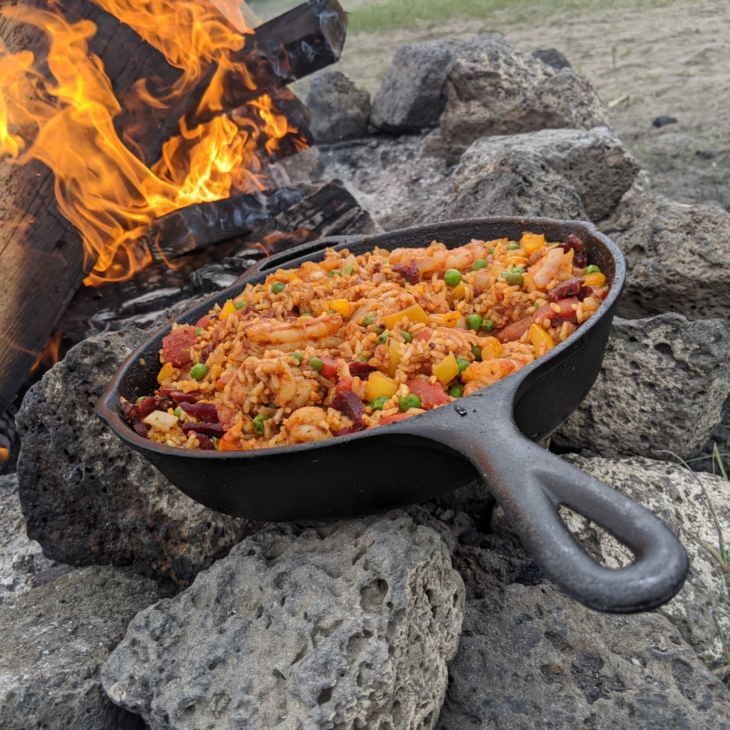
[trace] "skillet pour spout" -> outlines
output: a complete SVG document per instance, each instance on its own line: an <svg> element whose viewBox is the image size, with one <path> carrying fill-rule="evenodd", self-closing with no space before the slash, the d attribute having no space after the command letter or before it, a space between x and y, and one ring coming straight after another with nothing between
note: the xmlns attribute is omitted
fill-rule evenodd
<svg viewBox="0 0 730 730"><path fill-rule="evenodd" d="M520 239L523 232L544 233L549 241L565 241L572 233L584 241L590 263L598 264L611 288L600 310L571 336L540 359L495 384L459 400L404 421L316 443L244 452L184 450L153 442L136 434L122 419L119 396L132 400L155 391L162 338L171 330L171 323L154 334L126 360L97 405L97 415L129 446L139 452L185 494L216 511L263 521L319 521L356 517L423 502L479 479L487 484L542 571L571 597L594 609L622 614L648 610L668 602L682 587L690 563L678 539L659 518L626 497L536 444L555 430L584 399L597 377L625 276L625 262L617 246L590 223L544 219L490 218L430 225L368 237L351 237L314 241L265 260L248 270L235 284L182 314L176 321L181 324L193 324L214 306L238 295L248 283L258 284L277 268L298 267L306 261L321 260L325 248L348 248L355 256L375 248L423 247L438 239L452 249L473 240ZM635 553L635 563L621 569L609 569L594 562L571 534L558 512L562 504L605 529Z"/></svg>

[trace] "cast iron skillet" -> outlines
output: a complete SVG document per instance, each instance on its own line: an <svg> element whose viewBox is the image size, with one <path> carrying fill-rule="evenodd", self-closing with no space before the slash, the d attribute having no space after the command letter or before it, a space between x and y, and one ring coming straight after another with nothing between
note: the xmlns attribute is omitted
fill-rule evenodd
<svg viewBox="0 0 730 730"><path fill-rule="evenodd" d="M520 238L523 231L545 233L548 241L564 241L571 232L585 241L590 263L598 264L612 286L602 308L570 338L537 361L505 379L470 396L405 421L319 443L247 452L189 451L157 444L137 435L121 418L119 396L132 400L155 389L162 338L172 329L170 323L153 335L128 358L97 405L97 414L126 444L142 454L174 484L196 501L222 513L268 521L328 520L369 514L427 500L481 478L486 482L543 572L567 593L593 609L621 613L649 610L670 600L683 585L689 561L679 541L655 515L534 443L555 430L586 396L599 371L612 320L625 277L625 263L617 246L588 223L533 219L500 218L451 222L373 236L313 242L260 262L230 287L181 315L176 322L192 325L216 303L221 304L239 293L247 282L257 283L281 266L297 267L307 260L321 260L325 246L347 247L356 255L377 246L387 249L427 246L434 238L453 248L474 239ZM594 521L635 552L636 562L624 569L609 569L596 564L574 539L558 513L561 504Z"/></svg>

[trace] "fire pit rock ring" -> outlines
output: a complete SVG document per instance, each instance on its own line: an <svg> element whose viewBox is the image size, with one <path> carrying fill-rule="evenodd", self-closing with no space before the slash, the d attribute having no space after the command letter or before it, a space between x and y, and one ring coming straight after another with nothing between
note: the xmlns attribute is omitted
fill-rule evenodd
<svg viewBox="0 0 730 730"><path fill-rule="evenodd" d="M520 238L524 230L544 234L549 241L565 241L571 233L584 240L590 261L599 265L612 287L601 309L574 334L543 357L509 377L458 401L402 422L313 444L244 452L189 451L158 444L136 434L122 419L119 396L132 400L155 389L162 338L171 330L171 323L154 334L127 359L96 406L98 416L129 446L139 452L187 495L213 509L228 514L269 521L335 520L386 511L408 504L423 502L481 478L490 488L526 547L545 574L569 595L593 609L618 613L645 611L667 603L682 587L689 565L687 554L674 534L653 513L536 444L555 430L584 399L597 377L625 277L625 261L617 246L590 223L544 219L489 218L442 223L372 236L318 240L257 263L231 287L182 314L177 323L193 324L211 308L238 294L248 282L259 283L273 270L320 259L326 247L347 248L356 255L377 248L423 247L436 239L453 248L474 239ZM635 554L635 562L624 569L610 569L595 563L577 542L559 515L559 506L570 508L608 531ZM392 465L406 463L409 469L393 469Z"/></svg>

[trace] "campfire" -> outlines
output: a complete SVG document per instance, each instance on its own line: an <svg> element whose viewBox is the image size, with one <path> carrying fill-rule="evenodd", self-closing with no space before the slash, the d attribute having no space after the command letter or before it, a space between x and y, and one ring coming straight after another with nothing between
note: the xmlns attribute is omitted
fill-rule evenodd
<svg viewBox="0 0 730 730"><path fill-rule="evenodd" d="M336 0L312 0L260 26L250 11L231 0L151 0L70 0L62 4L29 1L0 10L0 243L0 262L7 284L0 297L0 414L4 411L33 367L50 359L73 325L54 331L60 319L84 323L96 312L166 288L180 290L180 281L195 269L239 250L246 235L250 253L260 255L338 229L330 223L357 205L340 184L316 188L290 188L274 163L310 146L309 112L286 85L340 59L348 20ZM236 242L190 264L184 257L220 241ZM78 289L81 302L63 314ZM319 206L330 211L314 222Z"/></svg>

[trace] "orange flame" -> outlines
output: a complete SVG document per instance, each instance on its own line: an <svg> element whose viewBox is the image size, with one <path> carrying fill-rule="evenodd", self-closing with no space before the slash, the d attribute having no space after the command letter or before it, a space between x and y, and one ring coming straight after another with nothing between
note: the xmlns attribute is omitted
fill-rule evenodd
<svg viewBox="0 0 730 730"><path fill-rule="evenodd" d="M70 23L57 13L17 7L0 10L3 15L41 28L51 40L47 61L53 82L34 69L34 55L26 50L12 55L0 42L0 155L6 153L15 165L38 159L54 171L56 200L60 211L80 231L87 256L94 266L84 283L92 285L127 278L151 261L148 249L140 242L153 219L183 206L225 198L235 192L250 192L264 187L262 165L255 153L263 141L271 154L285 135L298 132L275 112L270 97L262 96L243 113L219 117L190 129L181 121L181 133L164 144L161 159L149 169L120 141L112 119L122 111L100 59L89 52L88 41L96 34L96 26L88 20ZM241 48L245 40L211 4L175 0L96 0L97 4L117 16L165 54L169 61L184 72L165 100L147 99L147 103L161 105L195 86L214 62L219 67L200 105L220 111L222 87L215 79L234 65L228 54ZM249 34L236 5L226 5L228 17ZM143 88L136 88L139 98L144 98Z"/></svg>
<svg viewBox="0 0 730 730"><path fill-rule="evenodd" d="M41 365L44 369L49 369L59 361L59 356L62 337L60 333L54 333L45 347L38 356L37 360L31 368L30 373L34 373Z"/></svg>

